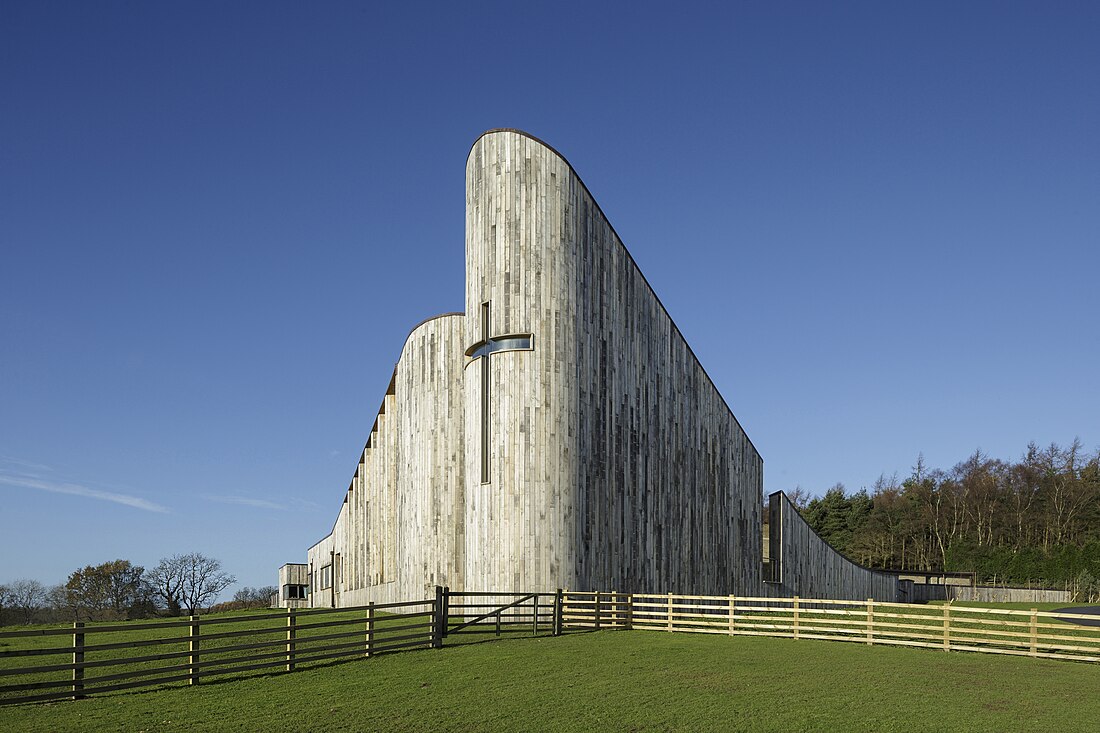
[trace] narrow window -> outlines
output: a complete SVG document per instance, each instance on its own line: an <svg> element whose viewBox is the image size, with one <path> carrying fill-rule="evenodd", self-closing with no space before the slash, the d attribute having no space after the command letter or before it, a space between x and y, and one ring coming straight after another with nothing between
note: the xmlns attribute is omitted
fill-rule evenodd
<svg viewBox="0 0 1100 733"><path fill-rule="evenodd" d="M490 479L490 460L489 456L490 444L489 436L490 432L490 417L489 413L490 399L490 374L488 353L482 360L481 371L481 483L488 483ZM481 307L482 340L486 345L490 342L490 302L484 302Z"/></svg>

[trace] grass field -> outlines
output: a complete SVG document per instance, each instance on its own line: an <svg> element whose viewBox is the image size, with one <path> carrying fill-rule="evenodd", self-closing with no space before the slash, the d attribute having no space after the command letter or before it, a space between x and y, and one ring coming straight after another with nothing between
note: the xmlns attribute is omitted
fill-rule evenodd
<svg viewBox="0 0 1100 733"><path fill-rule="evenodd" d="M647 632L608 631L450 646L440 650L410 651L296 672L214 683L193 688L110 695L84 701L0 707L0 730L25 731L115 730L136 731L499 731L1095 731L1100 720L1100 665L843 643Z"/></svg>

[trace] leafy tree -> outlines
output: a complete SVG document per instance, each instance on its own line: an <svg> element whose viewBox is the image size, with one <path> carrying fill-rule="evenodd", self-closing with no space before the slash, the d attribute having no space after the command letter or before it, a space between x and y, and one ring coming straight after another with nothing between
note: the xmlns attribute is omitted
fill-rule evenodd
<svg viewBox="0 0 1100 733"><path fill-rule="evenodd" d="M859 510L855 508L852 498L847 496L843 484L838 483L826 491L823 497L812 499L807 506L806 513L807 520L823 539L842 552L847 552L852 533L851 526L856 523L855 514L863 511L862 502ZM862 499L869 503L866 492L862 492Z"/></svg>
<svg viewBox="0 0 1100 733"><path fill-rule="evenodd" d="M65 586L68 592L70 605L78 609L83 609L96 616L112 616L120 619L128 614L140 615L150 595L150 589L144 578L144 567L133 565L130 561L118 559L95 566L90 565L71 574Z"/></svg>
<svg viewBox="0 0 1100 733"><path fill-rule="evenodd" d="M1042 449L1032 442L1018 461L1001 461L978 450L949 470L930 469L920 455L911 473L900 485L895 478L880 477L870 495L860 491L849 496L839 484L807 503L802 515L822 537L853 558L876 567L930 572L947 571L975 572L980 579L1012 583L1044 582L1090 588L1091 578L1100 577L1100 451L1086 453L1077 439L1066 448L1054 444Z"/></svg>

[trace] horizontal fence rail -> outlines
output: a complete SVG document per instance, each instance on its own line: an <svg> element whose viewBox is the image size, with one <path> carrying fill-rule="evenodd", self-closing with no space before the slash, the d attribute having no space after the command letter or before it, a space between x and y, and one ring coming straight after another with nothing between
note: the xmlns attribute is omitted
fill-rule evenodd
<svg viewBox="0 0 1100 733"><path fill-rule="evenodd" d="M441 648L448 637L466 634L501 636L506 633L558 635L563 633L620 629L828 640L1100 662L1100 626L1081 626L1078 621L1100 622L1100 616L1038 611L917 605L892 602L753 597L563 591L552 593L457 592L437 587L434 599L330 609L290 609L280 612L115 624L74 623L71 627L0 631L0 704L71 699L141 687L196 684L220 676L279 671L409 649Z"/></svg>
<svg viewBox="0 0 1100 733"><path fill-rule="evenodd" d="M253 672L292 671L301 665L367 657L383 652L439 646L436 601L425 600L334 609L289 609L283 613L264 613L205 618L193 616L186 620L111 624L75 623L69 628L0 631L0 704L82 698L91 695L142 687L176 684L194 685L213 677ZM33 664L18 665L23 658Z"/></svg>
<svg viewBox="0 0 1100 733"><path fill-rule="evenodd" d="M380 653L411 649L440 648L450 635L519 633L554 635L561 634L562 593L455 592L439 586L433 599L339 608L301 609L227 616L108 624L75 623L70 627L0 631L0 704L71 699L141 687L196 684L220 676L289 672L304 666L371 657Z"/></svg>
<svg viewBox="0 0 1100 733"><path fill-rule="evenodd" d="M892 602L734 596L710 596L569 591L563 595L562 624L571 629L627 628L637 630L829 640L918 647L1093 662L1100 662L1100 628L1076 624L1080 621L1100 622L1100 616L1041 611L917 605Z"/></svg>
<svg viewBox="0 0 1100 733"><path fill-rule="evenodd" d="M561 633L556 619L559 612L559 593L525 593L457 592L444 588L436 592L442 594L443 618L447 620L441 630L444 637L456 634L476 633L483 634L490 631L497 636L505 633L554 634Z"/></svg>
<svg viewBox="0 0 1100 733"><path fill-rule="evenodd" d="M631 595L615 591L607 592L594 591L590 592L569 591L563 594L562 624L564 628L575 630L588 629L593 630L616 629L628 629L632 627L632 614L633 604Z"/></svg>

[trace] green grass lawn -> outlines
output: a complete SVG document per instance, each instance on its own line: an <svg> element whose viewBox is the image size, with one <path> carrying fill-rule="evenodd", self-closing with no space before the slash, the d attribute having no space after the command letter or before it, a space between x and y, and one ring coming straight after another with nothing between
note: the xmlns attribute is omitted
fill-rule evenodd
<svg viewBox="0 0 1100 733"><path fill-rule="evenodd" d="M392 654L296 672L220 682L189 689L169 689L107 696L80 701L0 707L0 731L118 730L135 731L505 731L1061 731L1095 731L1100 717L1100 665L831 642L648 632L609 631L552 637L511 639Z"/></svg>

